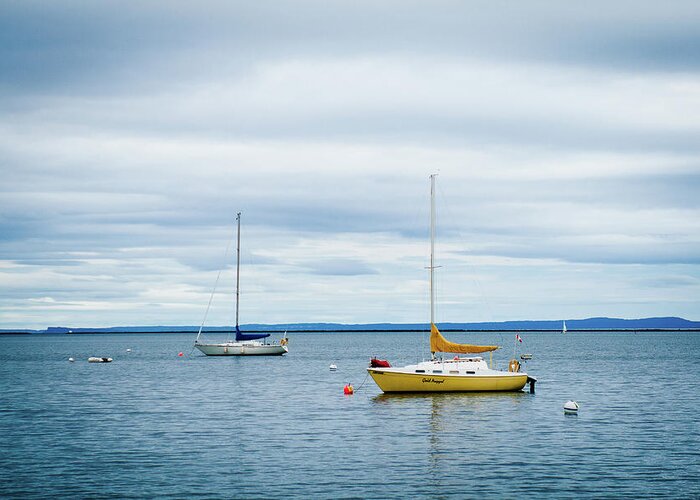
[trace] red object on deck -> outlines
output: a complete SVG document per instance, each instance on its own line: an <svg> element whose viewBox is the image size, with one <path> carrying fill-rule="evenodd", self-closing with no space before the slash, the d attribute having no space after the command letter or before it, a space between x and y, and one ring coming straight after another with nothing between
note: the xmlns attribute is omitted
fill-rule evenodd
<svg viewBox="0 0 700 500"><path fill-rule="evenodd" d="M389 362L387 360L383 360L376 358L371 358L370 363L370 367L375 368L387 368L391 366Z"/></svg>

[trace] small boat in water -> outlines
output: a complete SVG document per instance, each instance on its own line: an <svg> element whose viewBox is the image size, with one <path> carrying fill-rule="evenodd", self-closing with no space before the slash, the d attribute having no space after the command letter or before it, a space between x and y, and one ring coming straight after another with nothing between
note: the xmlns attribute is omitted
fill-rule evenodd
<svg viewBox="0 0 700 500"><path fill-rule="evenodd" d="M562 334L566 334L567 333L567 329L565 321L563 321L562 330Z"/></svg>
<svg viewBox="0 0 700 500"><path fill-rule="evenodd" d="M242 333L239 327L240 249L240 227L241 213L239 212L236 217L237 223L237 256L236 279L235 341L228 340L224 342L216 343L208 343L200 342L204 321L200 327L194 346L204 354L210 356L240 356L283 355L288 352L286 333L284 337L278 342L272 342L260 341L270 336L270 333Z"/></svg>
<svg viewBox="0 0 700 500"><path fill-rule="evenodd" d="M108 357L89 357L87 362L94 363L108 363L113 361L113 359Z"/></svg>
<svg viewBox="0 0 700 500"><path fill-rule="evenodd" d="M520 364L515 358L510 361L508 371L504 371L491 369L485 360L479 356L460 357L459 354L477 354L495 351L500 346L485 346L453 343L444 338L435 323L434 266L435 213L435 175L431 175L431 209L430 290L431 321L430 326L430 342L432 359L403 367L391 367L388 361L375 358L371 359L368 373L383 392L387 393L400 392L431 392L520 391L529 380L533 392L535 379L520 371ZM457 354L453 359L444 359L436 357L437 352Z"/></svg>

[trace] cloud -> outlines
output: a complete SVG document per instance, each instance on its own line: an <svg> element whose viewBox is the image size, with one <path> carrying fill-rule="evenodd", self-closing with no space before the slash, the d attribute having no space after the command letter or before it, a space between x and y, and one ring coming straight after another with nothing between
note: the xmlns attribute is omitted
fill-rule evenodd
<svg viewBox="0 0 700 500"><path fill-rule="evenodd" d="M688 103L699 102L700 84L696 75L664 73L640 76L591 68L563 68L559 66L452 59L376 55L344 60L305 56L285 61L260 61L244 80L223 71L203 81L193 81L145 94L90 96L38 96L26 101L26 110L14 98L8 142L47 135L56 152L84 148L85 168L100 162L113 150L138 148L140 154L131 161L141 167L152 164L155 153L178 148L172 137L220 152L223 144L271 141L315 144L320 142L374 144L411 142L420 146L458 147L511 146L545 149L591 151L697 152L696 138L700 125L697 114L687 112Z"/></svg>
<svg viewBox="0 0 700 500"><path fill-rule="evenodd" d="M49 88L69 93L93 93L105 88L141 92L157 88L162 81L188 82L200 75L204 80L219 72L231 72L245 78L251 65L260 60L291 60L302 54L345 59L370 54L490 59L508 62L521 61L574 66L591 66L639 71L694 71L699 64L697 26L700 14L695 1L676 1L666 7L650 1L636 2L632 13L627 2L567 5L545 1L516 5L506 2L472 3L441 1L428 4L413 2L364 2L345 4L310 1L280 2L273 4L211 1L194 4L183 2L101 2L97 3L28 1L5 5L0 26L4 82L14 86L40 90Z"/></svg>
<svg viewBox="0 0 700 500"><path fill-rule="evenodd" d="M315 274L337 276L356 276L372 274L377 274L378 272L360 261L353 259L324 259L313 263L310 270Z"/></svg>
<svg viewBox="0 0 700 500"><path fill-rule="evenodd" d="M51 297L46 297L34 298L30 299L29 298L30 302L44 303L49 303L49 304L57 302Z"/></svg>
<svg viewBox="0 0 700 500"><path fill-rule="evenodd" d="M638 284L642 287L651 287L669 289L674 289L686 287L691 288L698 288L700 285L700 281L697 277L684 275L667 275L663 276L658 276L653 278L640 280Z"/></svg>

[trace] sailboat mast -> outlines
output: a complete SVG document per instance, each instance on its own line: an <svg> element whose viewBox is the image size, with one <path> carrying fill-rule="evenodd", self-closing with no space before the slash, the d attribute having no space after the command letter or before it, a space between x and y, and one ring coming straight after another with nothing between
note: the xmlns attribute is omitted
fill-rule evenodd
<svg viewBox="0 0 700 500"><path fill-rule="evenodd" d="M431 242L430 251L430 315L431 327L435 323L434 276L434 256L435 234L435 224L436 220L435 207L435 178L437 174L430 175L431 185L431 210L430 233L430 238Z"/></svg>
<svg viewBox="0 0 700 500"><path fill-rule="evenodd" d="M236 301L235 322L237 328L239 325L239 299L240 291L239 293L240 277L240 223L241 214L239 211L236 218L237 220L237 256L236 279Z"/></svg>

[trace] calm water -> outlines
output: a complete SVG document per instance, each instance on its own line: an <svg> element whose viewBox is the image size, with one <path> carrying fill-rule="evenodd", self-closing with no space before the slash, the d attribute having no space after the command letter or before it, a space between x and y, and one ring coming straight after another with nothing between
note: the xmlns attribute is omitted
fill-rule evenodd
<svg viewBox="0 0 700 500"><path fill-rule="evenodd" d="M527 371L538 378L537 393L383 396L369 378L353 397L341 393L346 381L361 386L368 358L376 353L398 365L421 360L428 336L412 333L290 334L290 355L279 358L211 358L191 351L192 335L5 336L0 339L0 497L142 498L147 497L212 498L305 497L316 498L640 498L700 498L700 368L700 335L691 333L527 333L521 350L535 354ZM451 340L506 344L495 358L503 367L511 355L513 334L446 334ZM581 404L579 416L564 416L561 405L570 398ZM114 357L112 364L87 364L90 355ZM327 370L331 361L339 366L337 373Z"/></svg>

